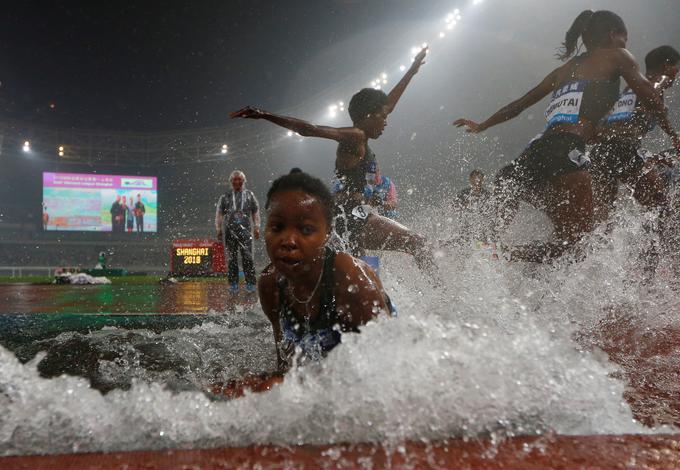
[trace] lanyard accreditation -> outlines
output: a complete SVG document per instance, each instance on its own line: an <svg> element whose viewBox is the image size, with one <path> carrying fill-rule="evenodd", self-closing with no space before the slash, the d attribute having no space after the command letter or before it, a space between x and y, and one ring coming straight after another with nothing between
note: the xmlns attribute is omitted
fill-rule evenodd
<svg viewBox="0 0 680 470"><path fill-rule="evenodd" d="M241 200L240 207L241 205L240 212L242 213L244 208L245 196L244 192L242 190L241 193ZM234 212L236 212L236 201L235 201L237 192L236 194L234 191L232 199L233 207Z"/></svg>

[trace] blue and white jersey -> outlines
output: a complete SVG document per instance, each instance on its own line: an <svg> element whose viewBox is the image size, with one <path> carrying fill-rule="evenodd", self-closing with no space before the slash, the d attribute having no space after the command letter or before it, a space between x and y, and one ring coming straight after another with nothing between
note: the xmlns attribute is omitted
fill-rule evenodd
<svg viewBox="0 0 680 470"><path fill-rule="evenodd" d="M325 354L341 343L341 333L339 328L327 328L312 332L300 333L298 328L287 320L282 318L281 325L283 340L280 346L286 355L294 351L296 347L300 348L301 352L305 359L317 361L323 358Z"/></svg>
<svg viewBox="0 0 680 470"><path fill-rule="evenodd" d="M567 83L553 92L549 105L545 113L548 128L557 123L578 123L580 116L581 105L584 92L587 83L586 79L585 80L573 81Z"/></svg>
<svg viewBox="0 0 680 470"><path fill-rule="evenodd" d="M606 124L617 122L632 120L637 104L637 95L630 88L626 88L622 93L610 112L604 119Z"/></svg>
<svg viewBox="0 0 680 470"><path fill-rule="evenodd" d="M345 185L343 181L339 178L337 177L333 177L331 181L331 194L334 195L340 193L345 190Z"/></svg>
<svg viewBox="0 0 680 470"><path fill-rule="evenodd" d="M656 126L656 121L653 116L638 108L637 95L628 86L622 93L610 112L603 120L604 125L619 123L631 123L642 132L651 132Z"/></svg>

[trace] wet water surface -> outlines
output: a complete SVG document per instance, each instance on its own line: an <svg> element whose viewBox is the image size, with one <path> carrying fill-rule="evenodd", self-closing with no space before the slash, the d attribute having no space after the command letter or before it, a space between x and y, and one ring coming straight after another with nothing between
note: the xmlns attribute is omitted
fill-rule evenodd
<svg viewBox="0 0 680 470"><path fill-rule="evenodd" d="M621 229L593 242L587 257L576 264L568 260L552 265L523 265L491 260L475 250L441 248L437 255L445 286L436 289L414 273L411 258L401 254L382 255L382 280L399 310L398 318L382 318L364 327L361 334L344 334L343 343L322 362L292 369L281 384L268 391L231 399L211 393L215 384L275 371L275 352L271 327L253 295L229 296L224 282L190 282L171 285L43 286L0 286L6 308L0 318L0 403L7 412L0 423L0 453L14 454L282 444L329 445L341 443L379 442L390 447L414 440L440 441L459 437L497 441L515 436L555 434L608 434L672 432L680 421L678 378L680 359L677 285L666 275L645 283L638 280L642 220L633 213ZM433 234L450 232L449 226L429 227L430 216L421 225Z"/></svg>

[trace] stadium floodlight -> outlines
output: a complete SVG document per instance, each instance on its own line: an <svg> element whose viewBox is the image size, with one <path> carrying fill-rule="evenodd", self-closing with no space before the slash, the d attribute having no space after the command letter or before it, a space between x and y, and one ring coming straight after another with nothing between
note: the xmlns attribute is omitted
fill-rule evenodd
<svg viewBox="0 0 680 470"><path fill-rule="evenodd" d="M338 102L329 106L329 116L333 118L337 116L338 111L343 112L345 110L343 101L338 101Z"/></svg>
<svg viewBox="0 0 680 470"><path fill-rule="evenodd" d="M289 130L286 135L289 137L292 137L294 133L292 132L294 131Z"/></svg>
<svg viewBox="0 0 680 470"><path fill-rule="evenodd" d="M404 65L400 65L399 69L401 70L399 71L403 71L402 72L406 70L406 66Z"/></svg>
<svg viewBox="0 0 680 470"><path fill-rule="evenodd" d="M59 146L58 149L58 155L61 157L63 157L65 153L64 152L64 146Z"/></svg>
<svg viewBox="0 0 680 470"><path fill-rule="evenodd" d="M27 141L25 141L22 148L24 152L30 152L30 143L27 139Z"/></svg>
<svg viewBox="0 0 680 470"><path fill-rule="evenodd" d="M439 36L440 38L444 38L445 37L445 33L443 32L439 32Z"/></svg>
<svg viewBox="0 0 680 470"><path fill-rule="evenodd" d="M223 154L227 154L228 152L228 146L227 144L223 144L221 149L221 153Z"/></svg>

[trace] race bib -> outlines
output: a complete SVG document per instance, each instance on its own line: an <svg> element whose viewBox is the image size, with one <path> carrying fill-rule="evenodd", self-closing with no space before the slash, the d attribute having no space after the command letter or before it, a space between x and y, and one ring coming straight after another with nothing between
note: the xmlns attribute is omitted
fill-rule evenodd
<svg viewBox="0 0 680 470"><path fill-rule="evenodd" d="M615 104L610 112L604 120L608 123L630 120L633 115L637 101L637 96L632 90L626 89Z"/></svg>
<svg viewBox="0 0 680 470"><path fill-rule="evenodd" d="M370 214L372 211L372 207L369 205L360 205L355 207L354 207L351 212L353 216L359 219L363 220L367 219Z"/></svg>
<svg viewBox="0 0 680 470"><path fill-rule="evenodd" d="M655 155L652 152L648 150L643 148L639 148L637 151L637 155L641 158L643 162L646 162Z"/></svg>
<svg viewBox="0 0 680 470"><path fill-rule="evenodd" d="M545 113L546 119L549 127L554 124L559 123L577 123L579 119L581 104L586 81L574 81L566 84L562 87L554 91L549 105Z"/></svg>
<svg viewBox="0 0 680 470"><path fill-rule="evenodd" d="M571 161L579 167L584 165L592 163L591 162L590 158L584 153L578 149L574 149L569 152L568 156Z"/></svg>

